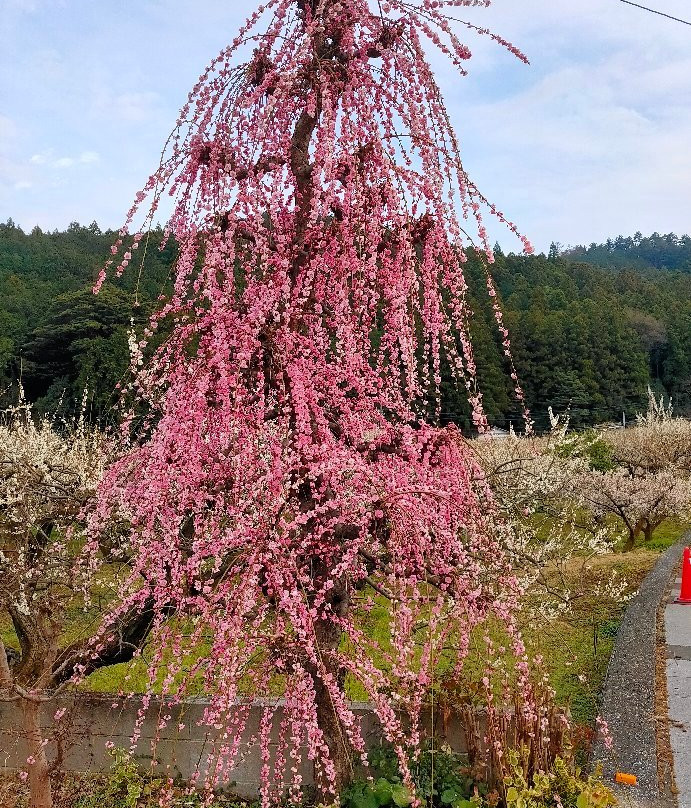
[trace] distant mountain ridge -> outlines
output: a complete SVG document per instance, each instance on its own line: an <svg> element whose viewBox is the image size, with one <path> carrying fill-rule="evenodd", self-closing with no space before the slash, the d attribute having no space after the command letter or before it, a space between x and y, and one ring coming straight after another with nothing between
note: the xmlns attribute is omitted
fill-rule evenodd
<svg viewBox="0 0 691 808"><path fill-rule="evenodd" d="M614 239L609 239L603 244L592 243L587 246L578 246L567 249L560 253L564 258L574 261L581 261L605 268L662 269L685 272L691 272L691 235L678 236L673 233L664 234L654 233L646 238L638 231L633 237L618 236Z"/></svg>

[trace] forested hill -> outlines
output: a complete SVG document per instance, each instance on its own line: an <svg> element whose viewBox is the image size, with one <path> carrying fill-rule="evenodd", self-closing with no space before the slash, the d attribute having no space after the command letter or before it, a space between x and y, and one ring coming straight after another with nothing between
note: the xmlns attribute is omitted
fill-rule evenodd
<svg viewBox="0 0 691 808"><path fill-rule="evenodd" d="M44 233L38 227L27 235L10 220L0 227L0 391L10 387L4 399L14 395L11 387L21 375L27 396L42 410L55 410L59 405L72 412L81 400L85 387L90 390L92 413L97 418L105 418L116 399L115 388L128 366L127 330L133 320L141 326L165 286L174 257L174 249L157 250L163 232L153 232L146 251L143 272L136 271L105 285L100 295L94 296L91 289L118 235L113 231L102 231L95 222L85 228L74 222L63 232Z"/></svg>
<svg viewBox="0 0 691 808"><path fill-rule="evenodd" d="M517 369L539 427L546 425L548 405L560 412L570 406L574 422L580 426L633 415L644 407L647 385L673 396L677 412L691 412L691 238L654 235L646 239L637 234L632 238L618 238L605 244L528 257L498 254L493 270L512 340ZM74 409L88 386L92 415L103 420L112 417L116 386L128 366L127 330L132 319L140 330L160 293L165 290L175 252L173 246L159 252L160 231L153 232L145 255L143 272L135 260L128 275L105 286L100 296L94 297L90 288L117 235L111 231L102 232L96 223L84 227L74 223L64 232L45 233L36 228L28 235L10 221L0 227L0 388L8 399L20 372L29 398L42 410ZM491 422L501 427L519 421L519 411L513 398L480 263L471 255L466 265L471 289L472 331L481 385ZM465 391L455 390L444 373L442 418L467 426Z"/></svg>
<svg viewBox="0 0 691 808"><path fill-rule="evenodd" d="M609 239L603 244L592 243L588 246L579 246L560 251L558 245L553 244L549 255L554 258L555 252L572 261L580 261L607 268L662 269L685 272L691 272L691 236L685 235L680 237L672 233L663 235L656 233L644 238L638 231L633 237L620 236L614 239Z"/></svg>

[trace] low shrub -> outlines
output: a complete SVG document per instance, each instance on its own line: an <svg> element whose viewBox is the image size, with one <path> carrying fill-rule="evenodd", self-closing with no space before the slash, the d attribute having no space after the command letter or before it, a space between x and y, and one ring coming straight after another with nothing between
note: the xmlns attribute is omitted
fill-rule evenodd
<svg viewBox="0 0 691 808"><path fill-rule="evenodd" d="M502 791L488 789L487 785L476 780L470 767L466 756L457 754L445 747L434 749L428 746L411 767L417 796L426 808L607 808L618 805L612 793L604 784L599 769L586 777L579 768L561 758L556 758L548 772L536 772L529 780L524 773L523 757L515 750L508 751ZM402 783L395 754L386 746L371 753L370 780L361 779L354 782L344 791L341 801L342 808L408 808L414 801L413 793Z"/></svg>
<svg viewBox="0 0 691 808"><path fill-rule="evenodd" d="M466 756L454 753L447 747L435 748L431 745L427 745L416 760L410 764L417 797L429 808L470 808L484 803L471 800L482 799L482 794L488 790L485 785L475 781ZM360 779L355 781L344 791L341 801L343 808L406 808L414 802L413 794L402 781L395 752L389 747L381 746L371 751L369 756L371 780Z"/></svg>
<svg viewBox="0 0 691 808"><path fill-rule="evenodd" d="M529 777L525 775L524 756L513 750L508 752L501 789L492 789L477 777L478 770L472 770L467 756L455 753L447 746L435 747L429 743L410 765L415 788L415 794L403 783L396 755L391 747L383 746L370 750L368 777L362 776L351 783L341 795L340 808L410 808L417 797L422 808L608 808L618 805L611 791L603 784L600 770L586 776L576 767L561 758L556 759L547 773L538 772ZM82 782L79 797L58 804L78 808L159 808L164 805L168 808L258 808L258 803L250 803L235 797L214 796L212 800L181 786L176 788L168 779L141 772L135 759L124 750L115 748L110 774ZM301 804L284 802L290 808L309 808L314 802L305 798Z"/></svg>
<svg viewBox="0 0 691 808"><path fill-rule="evenodd" d="M572 769L563 759L556 759L551 770L547 773L536 773L530 782L524 777L517 753L512 751L508 754L510 773L505 779L505 800L506 808L607 808L618 804L611 790L603 784L600 769L588 776L584 776L579 768Z"/></svg>
<svg viewBox="0 0 691 808"><path fill-rule="evenodd" d="M606 472L614 470L617 465L612 446L598 433L593 430L587 430L583 432L572 433L560 444L557 450L557 455L564 458L573 457L579 457L585 460L592 471Z"/></svg>
<svg viewBox="0 0 691 808"><path fill-rule="evenodd" d="M216 797L210 802L201 794L184 787L175 787L170 780L147 773L142 773L135 759L125 750L116 748L112 751L113 761L109 774L94 781L91 788L85 789L85 793L74 802L72 808L159 808L162 804L169 808L250 808L251 804L237 798Z"/></svg>

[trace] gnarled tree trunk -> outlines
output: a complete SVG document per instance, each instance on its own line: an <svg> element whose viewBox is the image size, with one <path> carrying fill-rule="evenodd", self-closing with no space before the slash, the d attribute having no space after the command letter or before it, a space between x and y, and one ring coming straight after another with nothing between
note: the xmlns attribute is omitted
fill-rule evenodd
<svg viewBox="0 0 691 808"><path fill-rule="evenodd" d="M332 786L339 795L351 779L353 773L352 750L341 721L336 711L330 694L322 678L313 673L318 725L322 732L335 769L335 782ZM342 685L345 673L332 664L330 652L338 650L341 634L338 628L330 623L320 622L316 628L317 641L322 654L322 661L328 672ZM317 788L319 802L329 804L334 800L329 784L325 782L318 761L314 768L315 784Z"/></svg>
<svg viewBox="0 0 691 808"><path fill-rule="evenodd" d="M41 702L31 699L22 699L21 704L23 728L28 758L27 766L31 808L53 808L53 804L50 777L50 768L46 753L41 730Z"/></svg>

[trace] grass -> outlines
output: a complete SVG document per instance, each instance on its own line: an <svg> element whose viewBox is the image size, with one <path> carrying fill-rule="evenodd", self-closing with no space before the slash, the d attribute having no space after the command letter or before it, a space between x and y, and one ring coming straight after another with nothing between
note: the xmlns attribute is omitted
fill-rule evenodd
<svg viewBox="0 0 691 808"><path fill-rule="evenodd" d="M582 570L580 565L574 569L574 574L583 575L581 596L564 616L538 625L533 624L523 627L526 644L532 656L540 655L543 659L543 668L555 693L555 699L558 704L569 709L576 724L592 724L597 714L599 697L617 633L629 596L635 593L644 577L654 564L659 554L643 551L626 554L614 554L596 557ZM594 589L602 583L612 579L616 574L626 577L626 588L621 598L606 601L588 594L589 584Z"/></svg>
<svg viewBox="0 0 691 808"><path fill-rule="evenodd" d="M682 538L686 532L691 531L691 524L678 520L667 520L657 528L651 540L644 547L648 550L658 552L663 552Z"/></svg>
<svg viewBox="0 0 691 808"><path fill-rule="evenodd" d="M626 595L634 593L661 553L681 538L691 525L681 521L670 520L658 528L651 542L628 553L618 553L594 557L584 567L582 560L572 559L570 573L578 583L583 593L575 602L567 617L552 620L526 621L522 627L524 638L531 656L540 655L543 659L542 668L555 692L558 704L569 708L576 723L591 724L597 713L597 705L617 631L626 605L626 596L615 602L604 602L596 596L588 596L588 585L593 589L617 575L624 575L627 580ZM80 687L94 693L143 692L147 689L149 651L145 648L141 658L130 663L103 668L89 676ZM375 648L378 643L386 650L391 650L387 609L383 604L363 617L363 625ZM484 643L472 642L470 654L465 664L467 686L471 692L485 673ZM65 643L81 631L90 617L77 608L66 621ZM0 633L7 647L18 648L17 640L10 623L0 621ZM367 694L356 682L349 680L347 684L350 698L364 700ZM209 653L209 646L201 643L188 657L190 665ZM203 685L200 675L192 683L192 695L203 695ZM503 633L498 625L489 632L500 642ZM280 693L281 683L277 678L274 696Z"/></svg>
<svg viewBox="0 0 691 808"><path fill-rule="evenodd" d="M584 597L583 602L575 604L573 614L568 620L558 620L524 628L526 642L532 652L541 654L558 703L569 708L575 723L592 724L597 714L599 698L616 637L628 600L638 589L642 581L655 564L661 553L680 540L691 528L691 524L680 520L670 520L659 527L649 543L637 545L631 552L610 554L593 558L584 572L587 581L605 581L617 575L625 576L627 583L624 598L610 604L598 604L597 599ZM580 574L578 566L573 574Z"/></svg>

